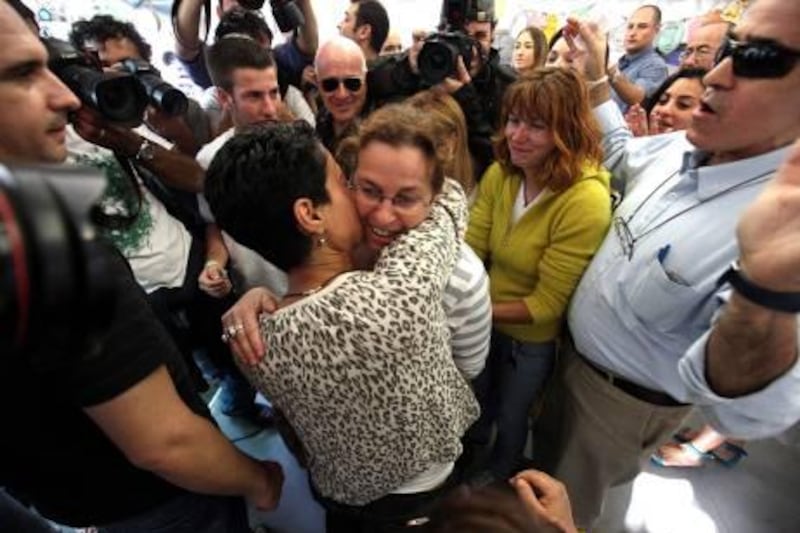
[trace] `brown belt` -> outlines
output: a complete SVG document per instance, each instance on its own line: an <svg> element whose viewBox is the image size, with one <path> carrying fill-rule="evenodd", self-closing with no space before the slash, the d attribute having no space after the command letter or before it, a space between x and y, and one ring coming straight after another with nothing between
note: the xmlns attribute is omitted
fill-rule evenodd
<svg viewBox="0 0 800 533"><path fill-rule="evenodd" d="M652 390L614 375L603 369L597 366L585 357L579 354L581 358L592 370L606 381L620 390L637 399L650 404L667 407L674 407L687 406L688 404L679 402L666 393Z"/></svg>

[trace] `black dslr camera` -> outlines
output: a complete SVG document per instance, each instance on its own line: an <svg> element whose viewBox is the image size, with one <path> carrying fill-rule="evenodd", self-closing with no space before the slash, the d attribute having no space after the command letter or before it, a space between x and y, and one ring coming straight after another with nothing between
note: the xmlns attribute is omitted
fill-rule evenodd
<svg viewBox="0 0 800 533"><path fill-rule="evenodd" d="M96 110L109 121L132 127L141 124L148 99L145 89L136 77L122 72L104 72L101 66L88 55L78 51L68 42L54 38L44 38L43 42L48 50L49 58L49 68L78 96L82 103Z"/></svg>
<svg viewBox="0 0 800 533"><path fill-rule="evenodd" d="M96 347L100 332L107 327L109 310L113 302L112 284L107 274L107 249L96 240L94 226L90 221L93 203L101 193L106 183L100 172L66 167L19 167L11 169L0 165L0 359L23 355L34 370L60 370L70 363L64 357L77 357Z"/></svg>
<svg viewBox="0 0 800 533"><path fill-rule="evenodd" d="M184 115L188 107L188 100L184 93L163 80L158 70L146 61L129 58L122 62L123 70L135 76L143 87L150 104L170 116Z"/></svg>
<svg viewBox="0 0 800 533"><path fill-rule="evenodd" d="M474 8L472 0L443 0L441 31L427 37L418 57L418 66L422 80L430 85L435 85L447 78L455 76L458 57L462 57L465 67L469 68L474 53L480 53L480 46L463 31L468 15L473 12Z"/></svg>
<svg viewBox="0 0 800 533"><path fill-rule="evenodd" d="M305 24L305 19L301 10L293 0L270 0L273 17L281 32L286 32L291 31ZM264 4L264 0L239 0L238 2L241 7L250 10L260 10Z"/></svg>

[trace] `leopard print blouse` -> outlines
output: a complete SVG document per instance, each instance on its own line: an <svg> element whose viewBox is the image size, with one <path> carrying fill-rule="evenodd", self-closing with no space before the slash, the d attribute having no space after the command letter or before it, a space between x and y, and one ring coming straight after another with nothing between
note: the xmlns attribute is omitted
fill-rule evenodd
<svg viewBox="0 0 800 533"><path fill-rule="evenodd" d="M448 182L429 219L388 246L382 253L373 271L357 271L339 275L324 289L260 319L267 352L258 367L247 369L251 382L278 406L302 442L313 484L322 495L348 505L362 505L386 495L435 464L452 462L461 454L460 438L480 412L472 391L453 362L449 346L449 334L442 304L442 291L458 257L460 237L466 221L466 202L461 188Z"/></svg>

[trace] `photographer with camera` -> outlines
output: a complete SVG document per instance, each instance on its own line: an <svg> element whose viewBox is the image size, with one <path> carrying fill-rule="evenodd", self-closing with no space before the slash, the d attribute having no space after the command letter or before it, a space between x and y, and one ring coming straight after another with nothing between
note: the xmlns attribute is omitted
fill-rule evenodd
<svg viewBox="0 0 800 533"><path fill-rule="evenodd" d="M0 372L5 378L0 393L6 431L15 437L0 439L0 483L52 520L76 527L99 526L102 531L249 531L242 501L237 496L244 496L259 509L271 509L277 504L282 484L281 468L275 463L260 464L237 451L215 427L201 400L193 391L180 356L155 318L121 257L97 243L107 253L85 256L87 270L105 261L102 274L73 289L81 296L100 278L107 278L112 297L105 307L81 306L78 298L61 303L67 312L53 313L49 307L63 287L59 286L36 303L45 303L45 309L31 309L30 331L27 340L40 349L2 350ZM68 114L78 109L80 101L48 70L46 49L4 0L0 5L0 162L17 164L60 163L67 157L65 141ZM41 205L61 204L60 198L17 204L40 180L26 178L21 172L2 170L2 222L10 230L35 220L49 220L47 236L57 234L55 213L41 211ZM76 243L16 242L11 238L11 256L0 261L0 265L26 266L15 259L30 257L29 271L10 269L21 277L2 291L12 297L28 280L34 293L43 272L64 271L65 266L48 260L50 254ZM102 317L107 321L85 351L68 351L51 336L51 330L71 323L76 331ZM19 232L3 230L2 235L19 238ZM16 227L13 206L19 206ZM25 179L14 182L14 173ZM63 284L77 283L68 277Z"/></svg>
<svg viewBox="0 0 800 533"><path fill-rule="evenodd" d="M73 24L69 37L71 43L76 49L96 55L103 66L134 74L146 89L150 105L145 116L146 125L161 136L174 143L181 152L189 156L194 156L199 148L211 139L211 129L209 121L199 104L162 80L157 70L150 64L152 48L131 23L118 20L109 15L96 15L89 20L79 20Z"/></svg>
<svg viewBox="0 0 800 533"><path fill-rule="evenodd" d="M293 31L292 36L287 42L271 48L278 68L280 86L283 94L289 84L302 88L302 73L304 68L312 63L318 46L318 35L317 24L311 0L270 0L273 16L281 32ZM174 0L172 10L172 18L177 56L194 82L204 89L213 85L206 64L205 58L208 44L199 37L201 16L205 16L206 34L209 33L211 15L210 10L210 0ZM265 0L218 0L216 13L219 19L228 11L236 7L252 10L261 10Z"/></svg>
<svg viewBox="0 0 800 533"><path fill-rule="evenodd" d="M406 61L391 73L391 82L371 83L376 93L390 92L385 87L390 87L406 94L412 94L423 88L434 86L449 93L458 101L467 120L470 150L475 160L476 179L480 179L484 171L494 159L491 143L491 137L497 125L502 98L507 86L516 79L516 75L511 68L499 64L499 53L492 46L495 25L493 0L463 0L459 2L443 0L441 30L417 41L411 48Z"/></svg>
<svg viewBox="0 0 800 533"><path fill-rule="evenodd" d="M128 260L138 281L148 294L148 300L178 345L193 372L201 390L206 387L192 356L197 348L204 351L216 374L222 380L220 402L224 413L231 416L242 416L258 423L264 422L260 408L253 403L254 393L233 363L227 348L221 340L220 317L232 303L232 284L227 273L228 252L219 241L208 238L209 228L200 214L196 193L201 191L204 171L194 159L169 149L169 143L144 125L133 129L110 122L107 116L84 109L77 113L76 132L89 143L76 138L70 140L70 152L76 162L101 168L112 183L103 202L116 211L121 204L134 219L130 226L108 232L108 236ZM149 48L133 26L100 14L89 21L75 22L70 38L76 44L96 47L105 69L116 71L122 66L140 80L142 69L136 69L149 57ZM161 99L158 107L150 105L148 117L168 115Z"/></svg>

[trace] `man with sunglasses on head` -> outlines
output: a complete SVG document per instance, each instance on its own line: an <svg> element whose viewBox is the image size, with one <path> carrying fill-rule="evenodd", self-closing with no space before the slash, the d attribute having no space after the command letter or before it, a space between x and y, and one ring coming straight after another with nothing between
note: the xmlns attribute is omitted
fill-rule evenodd
<svg viewBox="0 0 800 533"><path fill-rule="evenodd" d="M589 49L586 75L604 136L605 164L625 186L624 199L615 212L614 223L574 294L569 314L570 341L566 343L565 367L543 415L541 430L552 437L535 451L542 466L567 484L578 525L590 528L600 514L606 489L632 480L640 470L640 460L671 435L695 405L715 429L727 435L748 439L775 435L795 423L800 415L800 367L797 363L797 313L800 309L793 277L772 265L772 257L785 251L741 226L737 242L736 223L743 211L770 182L794 139L800 136L800 1L757 0L723 45L712 70L703 78L707 89L687 131L634 139L616 105L611 101L604 66L605 38L589 25L570 20L568 30L581 36ZM792 220L788 218L761 234L777 233Z"/></svg>
<svg viewBox="0 0 800 533"><path fill-rule="evenodd" d="M365 56L361 48L349 38L337 36L320 46L314 63L317 84L324 107L318 111L316 130L324 145L331 153L335 153L341 139L356 133L360 119L366 116L373 107L368 100L366 79L367 69Z"/></svg>

